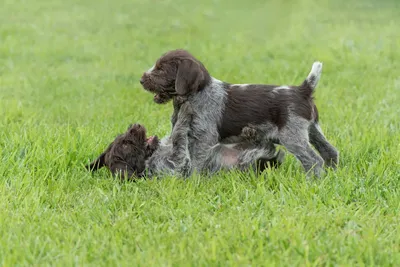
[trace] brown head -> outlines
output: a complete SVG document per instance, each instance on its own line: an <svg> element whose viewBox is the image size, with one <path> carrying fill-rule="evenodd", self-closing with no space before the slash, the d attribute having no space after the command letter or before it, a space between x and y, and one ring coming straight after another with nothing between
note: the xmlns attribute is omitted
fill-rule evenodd
<svg viewBox="0 0 400 267"><path fill-rule="evenodd" d="M94 161L85 167L91 171L94 171L105 166L115 175L121 174L121 178L124 178L126 174L129 180L137 177L142 177L145 173L145 162L154 152L159 147L159 141L156 135L146 138L146 128L138 123L133 125L130 125L125 133L118 136L115 139L101 155Z"/></svg>
<svg viewBox="0 0 400 267"><path fill-rule="evenodd" d="M154 101L157 103L165 103L172 99L175 95L186 96L190 94L201 90L211 82L211 77L203 64L187 51L180 49L176 49L168 52L161 56L151 68L142 75L140 82L145 90L155 93Z"/></svg>

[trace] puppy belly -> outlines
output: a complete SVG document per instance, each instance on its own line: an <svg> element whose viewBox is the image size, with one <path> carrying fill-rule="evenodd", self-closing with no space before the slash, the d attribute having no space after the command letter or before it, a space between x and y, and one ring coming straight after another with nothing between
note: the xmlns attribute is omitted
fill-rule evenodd
<svg viewBox="0 0 400 267"><path fill-rule="evenodd" d="M222 151L221 156L222 156L221 161L222 165L226 168L230 168L236 166L238 163L238 152L232 149L226 149Z"/></svg>

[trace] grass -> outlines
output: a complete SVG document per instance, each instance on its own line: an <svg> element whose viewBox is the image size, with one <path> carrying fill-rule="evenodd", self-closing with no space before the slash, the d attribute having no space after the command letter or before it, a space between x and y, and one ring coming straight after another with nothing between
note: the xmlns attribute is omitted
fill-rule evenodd
<svg viewBox="0 0 400 267"><path fill-rule="evenodd" d="M0 265L5 266L190 266L334 266L366 265L395 266L400 262L400 123L399 119L400 87L400 34L400 3L396 1L293 0L279 1L201 0L129 1L61 0L45 1L1 0L0 16ZM210 178L196 176L186 181L170 177L160 180L123 183L113 180L105 169L91 176L82 165L96 157L114 137L133 122L144 123L151 133L163 136L169 133L171 105L158 106L152 102L153 96L143 90L138 81L141 74L164 52L175 48L187 48L205 64L213 76L226 81L242 83L258 82L284 84L298 84L306 77L314 59L324 62L323 74L316 92L316 101L321 114L322 127L328 138L341 152L340 168L318 181L307 181L299 163L289 154L279 170L269 170L260 176L249 173L222 172Z"/></svg>

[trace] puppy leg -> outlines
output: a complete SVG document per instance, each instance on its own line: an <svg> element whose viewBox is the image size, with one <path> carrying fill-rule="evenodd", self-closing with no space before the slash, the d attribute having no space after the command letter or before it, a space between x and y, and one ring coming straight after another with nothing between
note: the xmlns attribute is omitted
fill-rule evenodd
<svg viewBox="0 0 400 267"><path fill-rule="evenodd" d="M173 129L171 137L172 143L172 153L168 160L172 162L175 167L175 171L181 174L186 177L190 175L191 171L191 163L189 151L188 146L188 133L190 129L190 125L192 121L193 112L189 102L184 102L181 106L178 114L176 123Z"/></svg>
<svg viewBox="0 0 400 267"><path fill-rule="evenodd" d="M306 139L298 140L297 137L298 142L295 142L289 138L282 138L281 140L283 144L287 149L291 153L301 162L308 175L311 168L313 172L317 177L320 177L322 170L323 163L323 159L313 150Z"/></svg>
<svg viewBox="0 0 400 267"><path fill-rule="evenodd" d="M243 128L240 135L239 136L241 140L241 142L249 142L253 144L257 145L263 142L263 135L259 134L256 127L250 125Z"/></svg>
<svg viewBox="0 0 400 267"><path fill-rule="evenodd" d="M174 110L172 115L171 117L171 121L172 131L177 121L179 112L182 105L182 104L186 102L187 98L182 96L177 96L173 98L173 106Z"/></svg>
<svg viewBox="0 0 400 267"><path fill-rule="evenodd" d="M243 128L239 136L230 136L225 138L220 141L220 143L225 144L237 144L241 143L248 144L248 143L255 144L262 143L263 139L261 139L259 133L258 135L258 130L257 126L254 126L250 124L249 125Z"/></svg>
<svg viewBox="0 0 400 267"><path fill-rule="evenodd" d="M270 158L269 158L265 156L260 157L257 161L257 166L259 170L259 172L261 172L268 168L277 168L283 163L286 153L283 151L285 150L277 150L274 157ZM274 147L275 151L276 151L275 145Z"/></svg>
<svg viewBox="0 0 400 267"><path fill-rule="evenodd" d="M328 167L332 167L334 170L337 167L339 159L339 154L336 148L328 142L322 131L320 127L317 123L312 123L309 128L309 136L310 142L320 154L324 160L325 164Z"/></svg>
<svg viewBox="0 0 400 267"><path fill-rule="evenodd" d="M267 159L275 157L276 153L276 152L275 148L271 150L272 149L260 149L254 148L256 149L250 149L244 150L239 154L238 161L238 168L243 171L252 167L258 168L258 161L261 158L267 158Z"/></svg>
<svg viewBox="0 0 400 267"><path fill-rule="evenodd" d="M244 128L243 129L241 135L240 135L242 139L252 143L256 148L263 149L267 152L257 160L257 165L260 172L269 167L275 168L279 167L282 163L285 157L285 152L282 150L277 150L273 140L270 138L277 134L277 129L275 126L268 124L262 125L250 125ZM275 141L278 142L278 140Z"/></svg>
<svg viewBox="0 0 400 267"><path fill-rule="evenodd" d="M243 151L239 153L237 166L243 170L252 166L256 166L260 172L261 172L269 166L274 167L278 167L283 161L285 154L283 150L277 150L272 140L268 138L268 134L272 134L275 126L269 125L254 125L250 124L243 128L240 135L226 138L223 142L227 145L231 140L231 143L235 143L238 150Z"/></svg>
<svg viewBox="0 0 400 267"><path fill-rule="evenodd" d="M279 136L281 144L301 162L308 175L311 169L316 176L320 177L322 170L323 163L323 159L312 149L309 143L308 132L308 128L307 121L296 118L288 123L286 127L280 131Z"/></svg>

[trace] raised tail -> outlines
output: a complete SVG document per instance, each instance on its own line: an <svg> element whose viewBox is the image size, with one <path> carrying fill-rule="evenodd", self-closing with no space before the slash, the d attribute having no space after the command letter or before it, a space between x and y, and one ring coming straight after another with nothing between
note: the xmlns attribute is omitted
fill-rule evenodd
<svg viewBox="0 0 400 267"><path fill-rule="evenodd" d="M312 96L320 78L321 76L323 63L317 61L313 63L311 70L309 74L302 84L300 85L298 89L302 94L304 97L308 98Z"/></svg>

